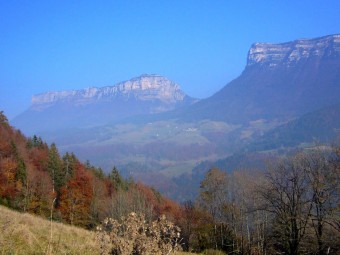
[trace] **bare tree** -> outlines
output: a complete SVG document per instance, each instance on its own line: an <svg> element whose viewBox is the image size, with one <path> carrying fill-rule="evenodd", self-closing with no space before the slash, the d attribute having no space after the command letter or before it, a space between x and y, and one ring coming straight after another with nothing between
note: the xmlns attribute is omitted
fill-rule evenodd
<svg viewBox="0 0 340 255"><path fill-rule="evenodd" d="M259 190L264 202L264 209L272 213L274 217L273 228L274 238L275 242L274 245L277 249L281 250L286 254L290 254L292 255L299 254L301 247L301 243L306 233L307 227L311 212L311 198L308 189L308 183L305 172L301 164L301 159L299 155L292 158L285 159L275 164L269 170L266 175L267 183Z"/></svg>
<svg viewBox="0 0 340 255"><path fill-rule="evenodd" d="M240 250L242 254L266 254L267 250L267 235L269 230L268 217L269 213L263 210L258 210L261 199L255 189L263 184L263 172L259 172L253 169L251 171L247 170L240 170L234 171L231 177L232 188L233 206L238 213L236 215L237 232L235 227L234 232L240 242Z"/></svg>
<svg viewBox="0 0 340 255"><path fill-rule="evenodd" d="M223 221L225 210L227 206L228 192L227 188L228 188L227 174L216 168L212 168L214 169L209 170L206 175L204 180L202 181L200 186L199 203L201 207L209 212L215 221Z"/></svg>
<svg viewBox="0 0 340 255"><path fill-rule="evenodd" d="M325 231L327 227L332 227L336 232L340 233L339 219L340 177L339 159L340 154L335 153L338 151L323 150L319 149L303 155L302 161L303 167L309 182L309 187L312 199L311 224L315 232L319 255L326 254L332 245L325 239Z"/></svg>

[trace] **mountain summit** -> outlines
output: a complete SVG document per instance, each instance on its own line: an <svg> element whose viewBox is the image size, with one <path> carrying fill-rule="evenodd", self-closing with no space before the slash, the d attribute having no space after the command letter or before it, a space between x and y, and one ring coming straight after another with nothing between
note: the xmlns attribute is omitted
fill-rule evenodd
<svg viewBox="0 0 340 255"><path fill-rule="evenodd" d="M113 86L108 86L100 88L94 87L78 90L74 90L42 93L32 97L32 104L30 108L13 120L14 125L19 128L28 133L47 130L53 130L63 128L92 126L104 124L121 120L128 117L147 114L151 114L168 111L192 103L196 100L186 95L180 88L178 84L160 75L151 75L145 74L138 77L117 84Z"/></svg>

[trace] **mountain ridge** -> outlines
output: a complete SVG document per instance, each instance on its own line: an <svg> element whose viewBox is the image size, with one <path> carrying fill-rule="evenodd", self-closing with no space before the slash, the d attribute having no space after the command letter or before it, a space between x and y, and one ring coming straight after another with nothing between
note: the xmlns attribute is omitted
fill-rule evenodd
<svg viewBox="0 0 340 255"><path fill-rule="evenodd" d="M33 134L37 132L49 130L56 130L66 128L75 128L101 125L118 121L128 117L139 116L158 113L175 109L195 102L198 100L187 95L181 90L179 85L165 77L158 75L149 75L145 74L117 84L113 86L108 86L100 88L93 87L80 90L73 90L54 92L49 92L36 95L32 97L32 104L30 108L12 120L15 126L28 134Z"/></svg>
<svg viewBox="0 0 340 255"><path fill-rule="evenodd" d="M92 101L105 100L109 101L121 96L126 100L131 96L132 96L141 100L152 100L157 99L169 103L174 103L178 101L183 101L185 97L188 97L180 88L178 84L160 75L154 75L144 74L126 81L120 82L113 86L97 87L93 87L77 90L71 90L52 92L48 92L35 95L32 98L32 108L38 108L45 104L48 106L55 103L62 102L72 102L79 105L94 102Z"/></svg>

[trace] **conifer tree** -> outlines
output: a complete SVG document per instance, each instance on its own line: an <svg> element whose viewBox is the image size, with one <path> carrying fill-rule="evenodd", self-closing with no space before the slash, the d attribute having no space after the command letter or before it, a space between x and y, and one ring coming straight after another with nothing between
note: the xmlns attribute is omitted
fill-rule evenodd
<svg viewBox="0 0 340 255"><path fill-rule="evenodd" d="M109 178L114 186L114 187L116 190L123 189L123 190L127 189L127 184L124 179L120 174L116 167L114 166L110 174L109 173Z"/></svg>
<svg viewBox="0 0 340 255"><path fill-rule="evenodd" d="M0 124L3 125L8 126L9 125L8 120L3 111L0 111Z"/></svg>
<svg viewBox="0 0 340 255"><path fill-rule="evenodd" d="M75 171L76 165L79 161L74 154L74 153L69 154L71 153L66 152L66 154L62 157L63 169L62 173L63 175L61 179L61 186L62 186L73 176Z"/></svg>
<svg viewBox="0 0 340 255"><path fill-rule="evenodd" d="M60 158L58 150L55 144L53 142L49 148L47 169L52 179L54 191L59 192L61 187L63 184L65 180L65 175L63 172L62 162Z"/></svg>

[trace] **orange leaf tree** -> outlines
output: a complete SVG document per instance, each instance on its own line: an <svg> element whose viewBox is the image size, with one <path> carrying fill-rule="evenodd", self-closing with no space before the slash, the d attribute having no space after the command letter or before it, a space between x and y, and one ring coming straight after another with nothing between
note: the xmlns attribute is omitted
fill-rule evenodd
<svg viewBox="0 0 340 255"><path fill-rule="evenodd" d="M59 206L63 219L67 222L73 225L86 226L89 224L90 218L90 212L93 195L92 183L93 179L92 175L84 169L84 166L79 163L76 167L74 176L61 188L60 204Z"/></svg>

